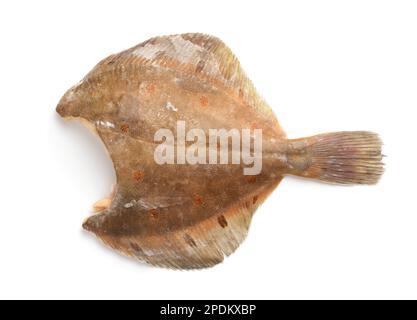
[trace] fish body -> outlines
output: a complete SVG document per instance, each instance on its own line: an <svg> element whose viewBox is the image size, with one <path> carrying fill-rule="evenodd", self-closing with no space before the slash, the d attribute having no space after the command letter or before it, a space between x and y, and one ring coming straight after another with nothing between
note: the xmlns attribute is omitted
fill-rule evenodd
<svg viewBox="0 0 417 320"><path fill-rule="evenodd" d="M286 175L296 175L341 184L358 183L375 184L382 173L381 154L381 143L377 135L369 132L349 132L329 133L301 139L288 139L271 109L259 95L229 48L217 38L201 34L185 34L153 38L132 48L104 59L79 83L65 94L56 108L61 117L81 119L100 137L107 149L115 167L117 183L111 197L97 206L99 212L87 219L83 226L98 237L107 245L124 254L156 266L180 269L206 268L217 264L235 251L247 235L253 213ZM174 156L159 163L156 156L161 140L156 139L161 129L173 133L173 140L165 133L164 150L174 151ZM213 129L222 130L231 147L223 154L221 140L209 140ZM239 154L245 145L250 147L246 162ZM256 155L255 146L261 146L261 153ZM197 143L203 153L191 147Z"/></svg>

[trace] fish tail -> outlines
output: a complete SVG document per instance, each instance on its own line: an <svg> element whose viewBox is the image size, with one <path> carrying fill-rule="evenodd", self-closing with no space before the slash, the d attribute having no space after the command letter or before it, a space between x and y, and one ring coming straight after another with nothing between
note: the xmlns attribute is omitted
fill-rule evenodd
<svg viewBox="0 0 417 320"><path fill-rule="evenodd" d="M289 140L287 148L287 165L289 174L315 179L331 183L344 184L376 184L379 180L384 171L381 150L382 142L378 135L372 132L360 131L355 131L351 132L340 132L320 134L315 136L299 139Z"/></svg>

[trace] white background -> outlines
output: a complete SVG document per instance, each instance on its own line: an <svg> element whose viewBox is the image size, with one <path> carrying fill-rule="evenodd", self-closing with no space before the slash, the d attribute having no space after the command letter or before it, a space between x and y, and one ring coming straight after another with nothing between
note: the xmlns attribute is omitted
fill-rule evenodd
<svg viewBox="0 0 417 320"><path fill-rule="evenodd" d="M242 298L417 298L416 121L417 93L417 3L413 1L212 1L3 1L0 5L1 164L0 255L0 298L135 298L139 299ZM65 91L83 77L100 59L155 36L185 32L203 32L219 36L232 48L261 94L269 102L290 138L337 130L370 130L380 133L384 141L386 172L378 186L341 187L286 178L255 215L248 238L237 252L220 265L208 270L187 272L165 270L146 266L118 255L105 248L81 227L93 203L107 194L114 179L113 169L102 144L81 125L62 121L55 113L55 106Z"/></svg>

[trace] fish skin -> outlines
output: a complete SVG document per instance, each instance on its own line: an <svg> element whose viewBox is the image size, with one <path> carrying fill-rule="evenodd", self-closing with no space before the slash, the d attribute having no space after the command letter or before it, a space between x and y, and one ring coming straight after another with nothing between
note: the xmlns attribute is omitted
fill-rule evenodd
<svg viewBox="0 0 417 320"><path fill-rule="evenodd" d="M115 167L117 183L109 206L86 220L82 227L93 233L107 245L121 253L156 266L178 269L196 269L214 266L236 250L247 235L253 213L275 188L286 173L324 180L324 174L328 174L327 162L320 163L323 147L315 149L316 139L289 141L271 109L258 94L230 49L220 40L212 36L201 34L184 34L153 38L125 51L102 60L80 83L68 90L58 105L57 111L62 117L81 119L100 137L107 149ZM158 166L153 157L155 147L154 134L159 128L167 128L174 132L179 119L193 127L203 129L208 137L209 128L239 129L253 128L262 129L263 157L261 173L250 180L243 173L243 165L199 165L179 164ZM364 147L355 145L349 154L363 155ZM378 158L378 140L371 140ZM342 175L337 182L344 182ZM333 152L342 152L334 147Z"/></svg>

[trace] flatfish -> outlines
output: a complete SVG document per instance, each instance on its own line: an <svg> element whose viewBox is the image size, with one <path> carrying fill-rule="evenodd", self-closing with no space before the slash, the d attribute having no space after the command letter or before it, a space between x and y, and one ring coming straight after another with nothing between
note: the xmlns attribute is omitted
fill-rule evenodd
<svg viewBox="0 0 417 320"><path fill-rule="evenodd" d="M326 133L299 139L288 139L270 107L258 94L230 49L218 38L203 34L182 34L153 38L127 50L104 59L76 85L67 91L57 106L57 112L64 118L81 120L102 140L114 164L117 180L112 194L95 204L95 213L84 222L83 227L94 234L108 246L123 254L155 266L178 269L196 269L214 266L233 253L247 236L253 214L287 174L338 184L375 184L383 172L381 141L377 134L365 131Z"/></svg>

